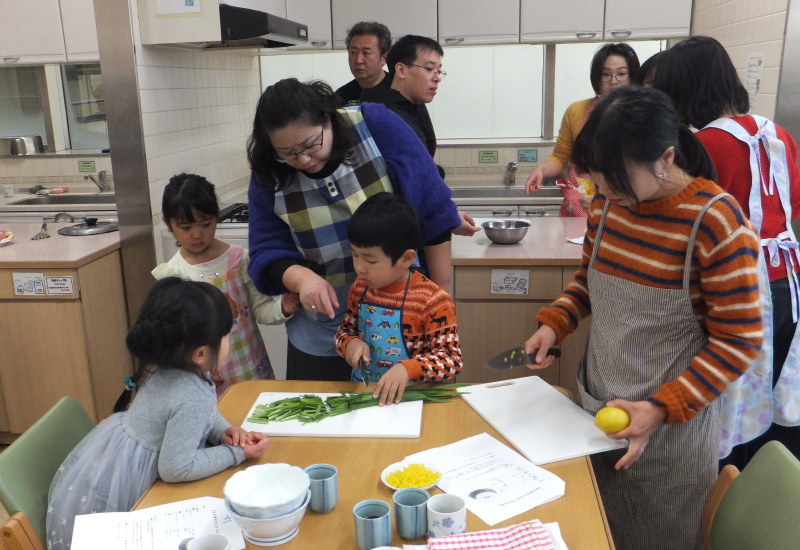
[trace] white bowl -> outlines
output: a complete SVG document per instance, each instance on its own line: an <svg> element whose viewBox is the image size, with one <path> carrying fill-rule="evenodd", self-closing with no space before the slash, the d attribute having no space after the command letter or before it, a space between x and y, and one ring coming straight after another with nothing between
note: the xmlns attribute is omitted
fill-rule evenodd
<svg viewBox="0 0 800 550"><path fill-rule="evenodd" d="M232 511L241 516L258 519L273 518L287 514L299 508L309 489L310 483L308 475L302 468L285 464L263 464L249 467L232 475L225 484L223 491L226 498L230 503Z"/></svg>
<svg viewBox="0 0 800 550"><path fill-rule="evenodd" d="M399 487L393 486L387 481L387 477L392 473L398 470L400 470L412 464L420 464L430 471L431 471L440 475L432 484L418 488L425 490L429 489L436 485L441 478L441 472L434 466L428 463L416 461L403 461L390 465L384 469L381 474L381 481L388 487L393 490L399 490Z"/></svg>
<svg viewBox="0 0 800 550"><path fill-rule="evenodd" d="M237 526L241 528L246 538L255 544L269 546L281 544L296 536L299 524L305 514L311 495L311 491L307 490L300 507L287 514L278 517L262 519L258 519L239 515L231 507L231 503L226 497L225 501L227 509Z"/></svg>

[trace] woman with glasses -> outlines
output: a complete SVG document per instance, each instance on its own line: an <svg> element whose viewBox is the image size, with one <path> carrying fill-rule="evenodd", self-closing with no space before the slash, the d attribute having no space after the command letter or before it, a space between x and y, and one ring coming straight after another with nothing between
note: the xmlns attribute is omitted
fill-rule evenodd
<svg viewBox="0 0 800 550"><path fill-rule="evenodd" d="M655 76L654 87L664 91L672 98L682 121L699 129L696 135L716 165L720 186L735 197L759 233L761 240L759 264L761 306L764 317L764 346L739 383L723 395L723 439L719 457L742 469L763 444L772 440L779 440L800 459L800 327L797 322L800 315L800 254L796 236L790 223L800 215L800 174L797 145L788 132L770 120L759 116L747 114L750 108L749 97L726 50L716 39L696 35L663 52Z"/></svg>
<svg viewBox="0 0 800 550"><path fill-rule="evenodd" d="M287 363L287 379L350 380L352 368L334 349L334 337L346 310L349 287L356 277L347 232L349 220L356 208L370 196L383 191L394 192L412 203L420 215L422 243L430 278L448 293L450 285L450 233L462 226L462 219L424 144L400 118L381 105L371 104L340 110L332 88L322 82L301 83L295 79L284 79L267 88L259 100L252 133L248 143L248 157L252 170L249 198L250 276L260 291L279 294L288 290L298 293L303 308L286 323L289 340Z"/></svg>
<svg viewBox="0 0 800 550"><path fill-rule="evenodd" d="M547 161L537 166L525 184L527 193L536 192L542 187L544 178L557 176L570 162L574 142L598 100L617 88L628 84L632 75L638 71L640 64L636 53L630 46L624 43L604 44L594 55L590 70L590 78L596 97L572 103L567 109L563 117L556 144L553 153ZM580 188L578 178L590 180L589 174L578 174L575 167L571 164L568 179L573 187Z"/></svg>

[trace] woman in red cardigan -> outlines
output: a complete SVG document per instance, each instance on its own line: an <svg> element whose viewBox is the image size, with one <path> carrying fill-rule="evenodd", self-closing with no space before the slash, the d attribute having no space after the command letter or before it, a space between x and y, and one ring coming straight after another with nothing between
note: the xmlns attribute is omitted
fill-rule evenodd
<svg viewBox="0 0 800 550"><path fill-rule="evenodd" d="M750 108L748 94L741 82L727 52L717 40L704 36L696 36L679 43L661 55L653 86L671 95L682 121L699 129L696 135L708 151L717 169L719 185L736 198L759 232L762 248L760 261L761 305L764 318L764 344L760 354L737 385L723 395L728 427L723 429L723 443L720 456L724 458L735 444L727 463L732 463L741 469L765 442L779 440L800 458L800 331L797 323L800 312L800 291L797 274L800 269L799 247L790 223L800 215L800 174L797 145L784 129L765 118L747 114Z"/></svg>

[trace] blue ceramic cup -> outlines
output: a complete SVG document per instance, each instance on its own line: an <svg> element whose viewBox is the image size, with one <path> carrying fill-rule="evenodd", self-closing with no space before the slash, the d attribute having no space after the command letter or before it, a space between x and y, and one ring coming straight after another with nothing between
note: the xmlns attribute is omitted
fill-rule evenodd
<svg viewBox="0 0 800 550"><path fill-rule="evenodd" d="M388 503L375 499L363 500L353 507L356 540L358 547L362 550L371 550L383 546L389 545L391 541L391 509Z"/></svg>
<svg viewBox="0 0 800 550"><path fill-rule="evenodd" d="M308 466L304 471L308 474L310 481L311 498L309 504L310 509L317 513L327 513L334 509L338 501L338 471L336 467L330 464L321 463Z"/></svg>
<svg viewBox="0 0 800 550"><path fill-rule="evenodd" d="M410 487L398 490L393 494L395 527L400 537L406 540L414 540L424 537L428 532L427 517L427 502L430 497L428 492L420 488Z"/></svg>

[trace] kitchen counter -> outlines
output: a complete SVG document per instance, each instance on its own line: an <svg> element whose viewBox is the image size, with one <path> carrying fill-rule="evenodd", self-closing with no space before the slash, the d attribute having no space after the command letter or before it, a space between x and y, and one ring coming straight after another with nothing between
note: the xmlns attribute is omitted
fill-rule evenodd
<svg viewBox="0 0 800 550"><path fill-rule="evenodd" d="M12 232L14 236L11 242L0 247L0 264L5 268L79 268L120 248L120 236L119 231L87 236L65 236L57 233L58 229L76 224L74 223L48 223L47 228L50 238L39 240L30 240L41 228L41 222L21 223L1 224L0 229Z"/></svg>
<svg viewBox="0 0 800 550"><path fill-rule="evenodd" d="M492 243L482 231L472 237L452 236L452 266L458 266L573 266L577 267L580 263L582 255L582 246L568 242L566 239L579 237L585 232L587 218L573 218L545 217L529 219L531 226L525 236L519 243L511 245L500 245Z"/></svg>

